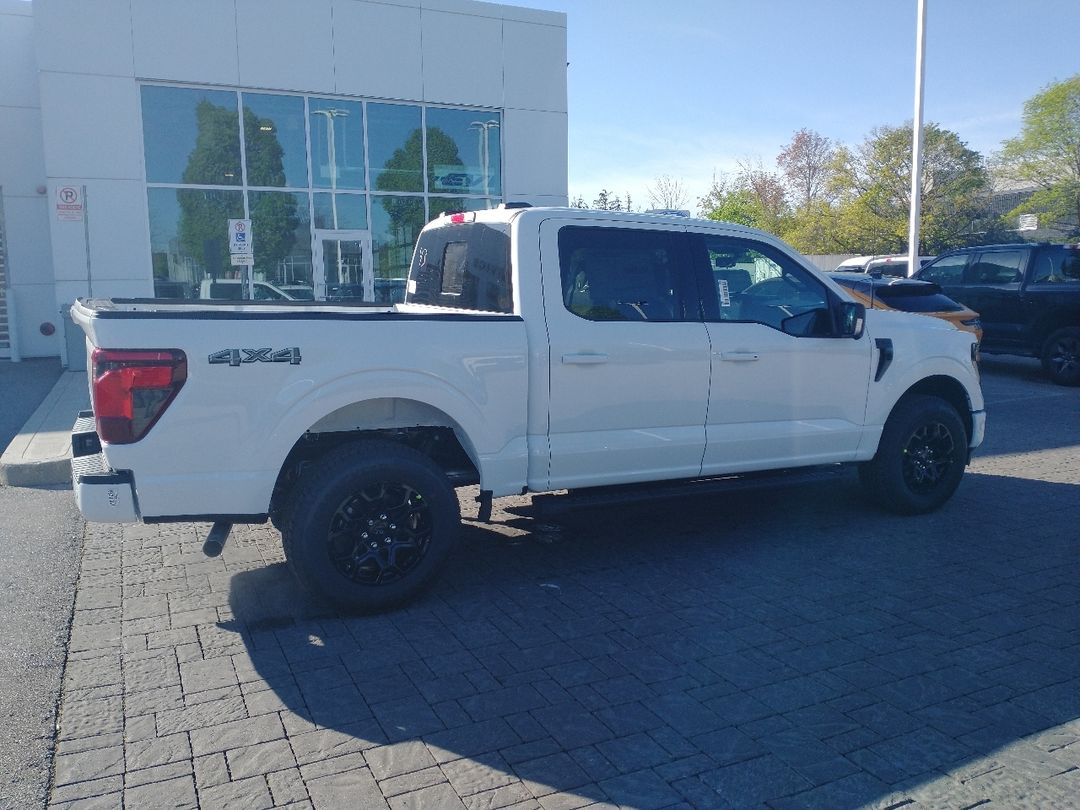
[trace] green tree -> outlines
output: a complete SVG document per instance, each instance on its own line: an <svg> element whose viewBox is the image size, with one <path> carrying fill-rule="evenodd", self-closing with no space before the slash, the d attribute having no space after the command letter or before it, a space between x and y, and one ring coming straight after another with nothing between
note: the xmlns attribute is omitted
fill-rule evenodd
<svg viewBox="0 0 1080 810"><path fill-rule="evenodd" d="M786 201L786 192L777 175L764 169L761 162L741 161L737 175L733 178L726 175L714 176L709 192L698 201L699 212L706 218L750 226L778 235L782 234L790 218L790 211Z"/></svg>
<svg viewBox="0 0 1080 810"><path fill-rule="evenodd" d="M622 211L623 207L622 202L618 194L612 191L606 189L602 189L594 200L591 207L595 210L601 210Z"/></svg>
<svg viewBox="0 0 1080 810"><path fill-rule="evenodd" d="M230 267L228 247L227 219L243 217L243 205L239 192L184 189L177 192L180 208L179 241L187 254L202 259L203 271L217 276ZM240 150L235 110L202 100L196 108L197 137L181 179L185 183L240 184ZM269 270L290 253L295 243L295 231L299 222L296 199L291 195L282 193L255 194L250 210L256 266ZM283 160L284 152L278 140L271 120L258 118L253 112L244 108L244 125L249 184L282 187L285 183Z"/></svg>
<svg viewBox="0 0 1080 810"><path fill-rule="evenodd" d="M782 173L797 210L801 211L816 202L825 198L835 163L836 147L830 139L812 130L804 128L794 133L791 142L786 145L777 156L776 162Z"/></svg>
<svg viewBox="0 0 1080 810"><path fill-rule="evenodd" d="M417 236L425 221L423 199L415 196L383 196L376 199L389 216L390 233L375 235L375 273L377 277L398 278L406 274L411 251ZM418 192L422 190L423 164L423 135L419 128L411 132L403 145L395 151L382 168L374 185L378 191ZM439 127L429 127L427 131L428 171L428 187L436 190L436 166L442 171L451 166L465 167L454 139Z"/></svg>
<svg viewBox="0 0 1080 810"><path fill-rule="evenodd" d="M873 253L897 253L907 249L912 163L911 124L898 127L883 126L874 129L863 143L854 149L838 148L833 191L839 200L834 235L837 248L846 252ZM924 126L920 252L938 252L972 242L972 225L984 210L989 191L989 178L982 155L967 147L956 134L929 122Z"/></svg>
<svg viewBox="0 0 1080 810"><path fill-rule="evenodd" d="M1035 194L1009 214L1015 216L1026 212L1039 214L1041 222L1059 231L1064 239L1080 236L1080 74L1065 80L1050 84L1025 103L1022 129L1018 136L1004 142L1001 157L1004 172L1012 179L1033 185L1037 188Z"/></svg>

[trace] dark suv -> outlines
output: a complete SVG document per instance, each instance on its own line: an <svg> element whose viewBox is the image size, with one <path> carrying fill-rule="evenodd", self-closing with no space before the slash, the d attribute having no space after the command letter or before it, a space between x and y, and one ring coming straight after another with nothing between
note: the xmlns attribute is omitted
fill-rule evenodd
<svg viewBox="0 0 1080 810"><path fill-rule="evenodd" d="M1040 357L1044 368L1054 382L1063 385L1080 385L1080 245L1059 245L1023 243L959 249L942 255L916 273L916 278L937 283L948 296L978 312L984 332L981 351Z"/></svg>

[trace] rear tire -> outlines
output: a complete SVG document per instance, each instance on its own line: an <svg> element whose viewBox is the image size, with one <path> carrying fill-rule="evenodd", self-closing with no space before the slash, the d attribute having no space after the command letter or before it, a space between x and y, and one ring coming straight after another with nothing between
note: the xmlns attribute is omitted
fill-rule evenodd
<svg viewBox="0 0 1080 810"><path fill-rule="evenodd" d="M1065 386L1080 386L1080 327L1066 327L1057 330L1051 334L1045 343L1041 359L1043 368L1054 383Z"/></svg>
<svg viewBox="0 0 1080 810"><path fill-rule="evenodd" d="M968 455L968 436L960 417L949 403L935 396L912 395L901 399L887 420L876 455L859 468L860 479L872 499L881 508L901 514L915 514L928 512L938 508L952 496L962 478Z"/></svg>
<svg viewBox="0 0 1080 810"><path fill-rule="evenodd" d="M376 612L407 601L430 585L455 543L461 525L457 496L442 470L428 457L410 448L384 441L363 441L336 450L305 470L291 493L282 537L286 558L301 584L347 611Z"/></svg>

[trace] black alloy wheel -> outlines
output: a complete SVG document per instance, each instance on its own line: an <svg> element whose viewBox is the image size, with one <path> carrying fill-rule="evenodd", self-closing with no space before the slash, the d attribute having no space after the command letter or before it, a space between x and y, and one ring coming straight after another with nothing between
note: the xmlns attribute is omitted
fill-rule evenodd
<svg viewBox="0 0 1080 810"><path fill-rule="evenodd" d="M433 529L431 510L422 495L410 486L396 482L379 482L345 498L332 517L327 538L327 548L331 562L338 571L349 580L360 585L379 586L399 581L410 573L421 563L430 545Z"/></svg>
<svg viewBox="0 0 1080 810"><path fill-rule="evenodd" d="M1055 384L1070 386L1080 385L1080 328L1068 327L1057 331L1051 335L1047 342L1043 357L1043 366Z"/></svg>
<svg viewBox="0 0 1080 810"><path fill-rule="evenodd" d="M885 424L874 459L859 465L859 478L873 501L883 509L902 514L919 514L937 509L951 497L960 483L967 460L967 432L959 414L949 402L932 395L908 394L897 403Z"/></svg>
<svg viewBox="0 0 1080 810"><path fill-rule="evenodd" d="M284 513L287 517L282 539L287 561L302 585L346 610L364 612L384 610L412 599L431 583L454 546L460 529L460 513L457 495L443 471L427 456L406 446L385 440L364 440L335 449L305 470L292 490Z"/></svg>
<svg viewBox="0 0 1080 810"><path fill-rule="evenodd" d="M911 435L903 452L903 477L909 488L914 492L921 494L932 492L947 476L950 469L956 462L956 441L951 431L944 423L935 421L920 425Z"/></svg>

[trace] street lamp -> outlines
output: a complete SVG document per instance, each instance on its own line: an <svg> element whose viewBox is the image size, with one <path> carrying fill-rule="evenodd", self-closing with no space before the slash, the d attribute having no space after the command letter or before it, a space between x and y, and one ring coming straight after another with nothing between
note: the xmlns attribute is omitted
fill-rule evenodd
<svg viewBox="0 0 1080 810"><path fill-rule="evenodd" d="M335 132L334 125L334 118L350 116L348 110L337 108L327 108L329 109L313 110L310 114L324 116L326 120L327 144L332 196L331 200L332 204L333 228L338 228L338 222L336 204L336 185L337 177Z"/></svg>
<svg viewBox="0 0 1080 810"><path fill-rule="evenodd" d="M500 122L495 119L485 121L475 121L470 123L469 129L475 129L478 134L478 157L482 172L483 193L486 197L490 192L489 184L490 166L489 130L500 128Z"/></svg>
<svg viewBox="0 0 1080 810"><path fill-rule="evenodd" d="M338 226L338 218L336 200L337 167L336 162L336 147L334 119L338 117L346 118L349 114L348 110L337 108L330 108L311 111L312 115L320 115L326 118L327 145L331 187L332 227L336 230ZM343 259L340 242L335 241L336 252L337 278L338 283L344 283L345 279ZM325 266L321 269L325 276Z"/></svg>

